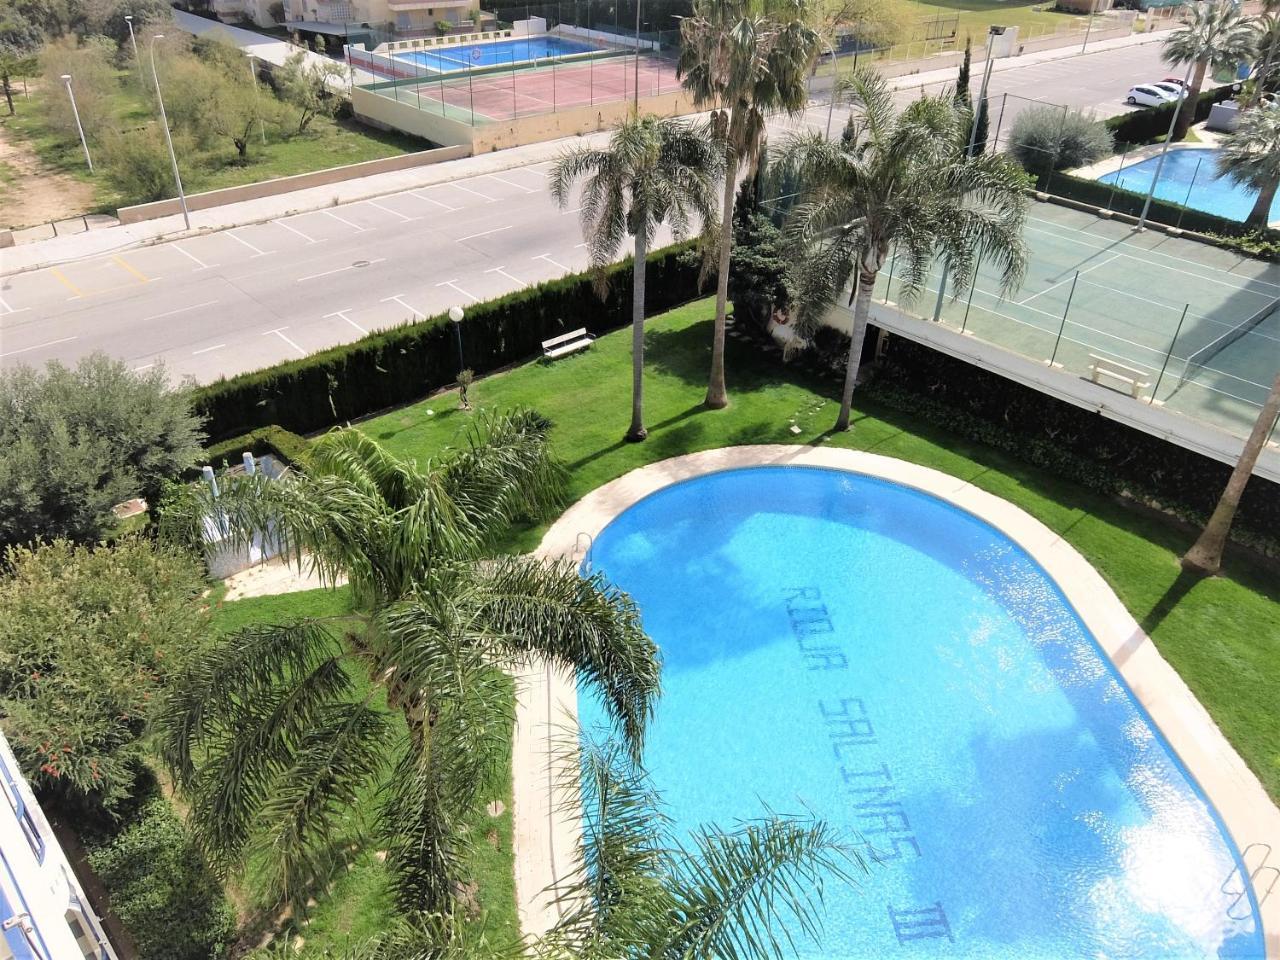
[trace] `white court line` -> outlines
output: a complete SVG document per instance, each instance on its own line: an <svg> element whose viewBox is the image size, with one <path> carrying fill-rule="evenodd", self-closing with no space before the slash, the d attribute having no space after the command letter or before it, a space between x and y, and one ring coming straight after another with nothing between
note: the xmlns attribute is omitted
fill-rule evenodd
<svg viewBox="0 0 1280 960"><path fill-rule="evenodd" d="M207 264L176 243L172 243L172 248L183 254L197 264L199 269L209 269L219 265L213 264Z"/></svg>
<svg viewBox="0 0 1280 960"><path fill-rule="evenodd" d="M455 182L449 182L445 184L441 184L441 186L449 186L466 193L479 197L489 203L498 202L498 198L489 196L474 190L462 186Z"/></svg>
<svg viewBox="0 0 1280 960"><path fill-rule="evenodd" d="M497 273L513 281L523 287L528 287L530 284L514 276L506 271L504 266L490 269L483 271L486 273Z"/></svg>
<svg viewBox="0 0 1280 960"><path fill-rule="evenodd" d="M411 191L410 194L418 198L441 207L450 212L456 212L462 209L457 207L451 206L426 195L422 192L418 191Z"/></svg>
<svg viewBox="0 0 1280 960"><path fill-rule="evenodd" d="M269 221L301 237L310 244L325 242L324 239L311 238L306 234L299 230L289 225L282 220L278 220Z"/></svg>
<svg viewBox="0 0 1280 960"><path fill-rule="evenodd" d="M400 212L385 206L371 199L365 201L366 203L386 212L401 218L402 223L421 219L420 217L412 216L408 216Z"/></svg>
<svg viewBox="0 0 1280 960"><path fill-rule="evenodd" d="M379 300L384 303L389 302L394 302L406 309L419 318L425 318L425 314L415 308L404 300L402 295L394 295Z"/></svg>
<svg viewBox="0 0 1280 960"><path fill-rule="evenodd" d="M212 300L201 303L179 308L159 314L154 315L143 318L141 322L146 322L213 305L218 303L218 300Z"/></svg>
<svg viewBox="0 0 1280 960"><path fill-rule="evenodd" d="M480 302L480 298L475 296L458 286L456 280L451 280L435 284L437 287L446 286L467 297L473 302Z"/></svg>
<svg viewBox="0 0 1280 960"><path fill-rule="evenodd" d="M342 217L327 210L318 211L354 229L358 232L366 232L374 228L364 227L360 226Z"/></svg>
<svg viewBox="0 0 1280 960"><path fill-rule="evenodd" d="M1016 305L1024 306L1032 300L1083 275L1106 265L1119 258L1122 254L1115 254L1108 259L1065 278L1019 301L1015 301Z"/></svg>
<svg viewBox="0 0 1280 960"><path fill-rule="evenodd" d="M14 356L20 354L71 341L78 339L78 336L71 336L12 351L0 353L0 357Z"/></svg>
<svg viewBox="0 0 1280 960"><path fill-rule="evenodd" d="M527 193L535 193L540 192L538 189L529 187L506 179L496 174L486 174L486 176L499 182L521 190Z"/></svg>
<svg viewBox="0 0 1280 960"><path fill-rule="evenodd" d="M276 251L263 251L237 235L234 231L227 231L227 235L231 238L239 242L251 250L255 251L254 256L265 256Z"/></svg>
<svg viewBox="0 0 1280 960"><path fill-rule="evenodd" d="M306 356L306 351L295 342L283 334L283 330L288 329L287 325L286 327L278 328L268 331L262 334L264 336L275 334L285 342L299 352L300 355Z"/></svg>
<svg viewBox="0 0 1280 960"><path fill-rule="evenodd" d="M335 274L356 268L356 264L350 264L345 266L298 278L295 282L303 282ZM376 263L384 262L386 258L376 258L367 261L365 265L370 265Z"/></svg>
<svg viewBox="0 0 1280 960"><path fill-rule="evenodd" d="M573 269L555 260L548 254L543 254L532 257L533 260L543 260L567 272L572 272Z"/></svg>
<svg viewBox="0 0 1280 960"><path fill-rule="evenodd" d="M511 229L513 225L509 224L504 226L499 227L458 238L454 242L462 242Z"/></svg>
<svg viewBox="0 0 1280 960"><path fill-rule="evenodd" d="M193 351L191 356L196 356L216 350L220 349L226 346L225 342L216 345Z"/></svg>
<svg viewBox="0 0 1280 960"><path fill-rule="evenodd" d="M367 335L368 331L347 316L346 313L353 308L345 308L342 310L336 311L322 316L323 320L335 316L342 319L358 331L363 335Z"/></svg>

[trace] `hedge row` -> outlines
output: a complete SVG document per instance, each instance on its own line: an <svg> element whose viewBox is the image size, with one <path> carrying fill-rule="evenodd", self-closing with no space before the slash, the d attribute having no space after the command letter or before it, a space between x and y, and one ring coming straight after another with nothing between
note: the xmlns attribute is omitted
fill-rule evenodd
<svg viewBox="0 0 1280 960"><path fill-rule="evenodd" d="M199 388L193 397L197 411L206 418L205 430L214 443L274 425L296 433L312 432L416 399L455 382L458 366L455 332L446 315L442 315L369 335L353 343ZM461 328L465 366L484 374L539 353L541 341L582 326L595 335L629 323L632 281L629 261L607 270L608 287L602 299L588 274L577 274L468 307ZM646 314L658 314L697 296L701 259L691 242L656 251L647 258Z"/></svg>
<svg viewBox="0 0 1280 960"><path fill-rule="evenodd" d="M1103 123L1112 133L1117 145L1136 145L1152 143L1168 134L1175 104L1169 103L1161 106L1132 111L1109 118ZM1214 105L1232 98L1234 92L1230 84L1202 92L1197 101L1193 123L1200 123L1206 121Z"/></svg>
<svg viewBox="0 0 1280 960"><path fill-rule="evenodd" d="M310 442L304 437L275 425L270 425L205 447L206 462L218 467L239 465L244 452L250 452L256 457L271 455L290 465L297 465L305 458Z"/></svg>
<svg viewBox="0 0 1280 960"><path fill-rule="evenodd" d="M1060 476L1109 495L1124 494L1199 524L1210 514L1231 472L1232 467L941 353L903 337L891 335L869 392L881 401L935 423L952 433L999 449ZM1274 553L1280 528L1280 484L1255 476L1244 491L1232 538Z"/></svg>

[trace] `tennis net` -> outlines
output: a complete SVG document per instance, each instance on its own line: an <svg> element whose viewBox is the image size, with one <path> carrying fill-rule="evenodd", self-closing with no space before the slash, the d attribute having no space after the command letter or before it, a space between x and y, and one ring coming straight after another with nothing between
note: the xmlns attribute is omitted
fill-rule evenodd
<svg viewBox="0 0 1280 960"><path fill-rule="evenodd" d="M1234 344L1257 328L1280 308L1280 298L1276 298L1242 322L1219 336L1187 357L1178 386L1184 384L1227 348Z"/></svg>

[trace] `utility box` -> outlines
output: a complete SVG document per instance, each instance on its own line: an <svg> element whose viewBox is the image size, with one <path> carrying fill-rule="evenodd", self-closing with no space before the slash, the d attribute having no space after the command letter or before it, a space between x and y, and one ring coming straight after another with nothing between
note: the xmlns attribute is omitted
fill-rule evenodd
<svg viewBox="0 0 1280 960"><path fill-rule="evenodd" d="M988 43L990 51L990 55L993 59L1009 57L1015 55L1017 51L1018 27L1014 26L1000 26L992 25L989 29Z"/></svg>
<svg viewBox="0 0 1280 960"><path fill-rule="evenodd" d="M1230 132L1234 131L1237 127L1239 119L1239 111L1236 101L1230 100L1213 105L1209 116L1206 122L1206 128L1213 131Z"/></svg>

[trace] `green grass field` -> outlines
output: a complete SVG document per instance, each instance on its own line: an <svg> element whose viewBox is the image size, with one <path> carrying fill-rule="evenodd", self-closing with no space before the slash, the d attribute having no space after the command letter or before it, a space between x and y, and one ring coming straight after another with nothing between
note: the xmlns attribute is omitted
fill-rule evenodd
<svg viewBox="0 0 1280 960"><path fill-rule="evenodd" d="M551 364L531 363L475 383L469 394L477 409L535 408L553 421L552 441L571 471L570 500L641 465L691 451L747 443L817 443L873 451L945 471L1018 505L1064 537L1099 570L1276 799L1280 801L1280 714L1260 707L1280 700L1280 580L1263 565L1234 559L1223 577L1200 582L1181 575L1177 557L1190 543L1190 533L976 444L958 440L908 415L859 398L853 430L843 434L827 433L836 415L836 385L780 365L751 345L729 341L727 363L732 405L715 413L702 408L709 357L711 302L699 301L651 320L647 336L646 407L650 437L640 445L620 440L629 420L629 330L600 337L589 351ZM397 454L423 462L459 443L475 414L459 411L454 394L445 393L357 425ZM497 900L511 896L509 846L504 838L485 874L485 903L494 917L514 916L512 905ZM316 913L347 918L324 929L354 931L367 926L361 910L384 917L385 903L359 886L351 901L321 905ZM265 614L267 600L225 604L218 613L222 623L248 622ZM505 548L526 551L537 544L544 526L515 530ZM312 595L298 594L271 611L309 609Z"/></svg>

